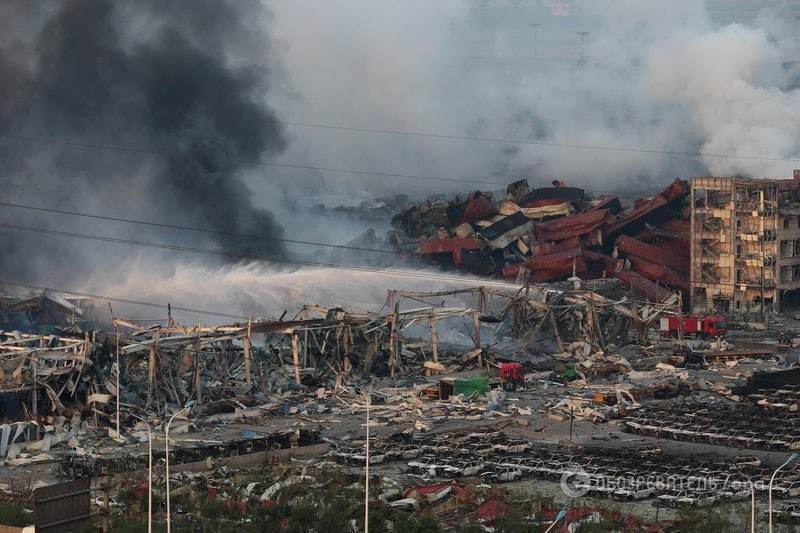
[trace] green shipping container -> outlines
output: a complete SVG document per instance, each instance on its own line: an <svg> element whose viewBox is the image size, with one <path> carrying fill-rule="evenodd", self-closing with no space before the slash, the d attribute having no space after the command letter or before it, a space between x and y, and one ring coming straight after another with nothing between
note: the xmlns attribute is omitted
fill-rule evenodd
<svg viewBox="0 0 800 533"><path fill-rule="evenodd" d="M458 379L454 381L453 394L462 394L467 397L472 395L477 392L479 394L486 394L489 390L489 380L488 376L478 376L468 379Z"/></svg>

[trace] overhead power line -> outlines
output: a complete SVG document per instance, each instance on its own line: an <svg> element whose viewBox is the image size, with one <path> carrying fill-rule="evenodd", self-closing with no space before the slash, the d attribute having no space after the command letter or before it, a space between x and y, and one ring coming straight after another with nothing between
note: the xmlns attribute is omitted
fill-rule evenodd
<svg viewBox="0 0 800 533"><path fill-rule="evenodd" d="M244 237L268 241L324 247L355 251L372 252L405 257L405 255L394 251L318 242L274 237L258 234L244 233L163 223L93 214L81 212L36 206L5 202L0 202L0 207L9 207L27 210L95 219L169 229L173 229L236 237Z"/></svg>
<svg viewBox="0 0 800 533"><path fill-rule="evenodd" d="M422 137L480 142L525 145L601 151L640 153L673 156L696 157L705 157L770 161L800 162L800 159L785 158L750 155L693 152L631 147L598 145L527 140L523 139L487 137L479 136L466 136L428 132L374 128L368 128L289 121L275 121L278 123L290 126L345 131L404 136L418 136Z"/></svg>
<svg viewBox="0 0 800 533"><path fill-rule="evenodd" d="M69 289L51 287L22 283L15 281L0 279L0 285L6 285L35 290L54 292L90 298L154 308L164 309L168 309L168 305L145 301L127 299L105 295L77 291ZM249 317L226 313L173 305L169 304L169 308L174 310L199 314L224 317L236 319L248 320Z"/></svg>
<svg viewBox="0 0 800 533"><path fill-rule="evenodd" d="M391 178L458 183L468 183L504 187L510 183L482 177L468 177L424 175L369 170L274 162L255 162L254 165L258 166L343 174L362 176L391 177ZM2 134L0 138L29 142L34 142L67 146L80 149L97 150L107 150L132 153L160 154L157 150L144 147L102 144L51 138ZM645 191L585 189L589 192L600 194L614 194L625 197L637 197L651 193Z"/></svg>
<svg viewBox="0 0 800 533"><path fill-rule="evenodd" d="M751 160L794 162L800 162L798 158L785 158L756 155L667 150L652 148L617 146L541 141L523 139L479 136L470 136L408 130L358 127L316 123L277 120L271 122L289 126L318 129L401 136L409 136L501 144L509 144L585 150L636 153L688 157L704 157ZM143 147L111 145L100 143L90 143L51 138L7 134L3 134L0 138L6 138L26 141L45 142L85 148L110 149L122 151L142 153L154 153L151 149ZM272 166L271 162L259 164Z"/></svg>
<svg viewBox="0 0 800 533"><path fill-rule="evenodd" d="M0 223L0 227L11 230L36 233L64 237L114 243L204 255L213 255L245 260L258 260L278 264L315 267L384 274L421 279L444 281L476 285L492 285L519 288L519 284L508 282L485 280L408 271L361 266L287 259L279 258L261 254L239 254L217 250L127 239L44 228L5 223Z"/></svg>

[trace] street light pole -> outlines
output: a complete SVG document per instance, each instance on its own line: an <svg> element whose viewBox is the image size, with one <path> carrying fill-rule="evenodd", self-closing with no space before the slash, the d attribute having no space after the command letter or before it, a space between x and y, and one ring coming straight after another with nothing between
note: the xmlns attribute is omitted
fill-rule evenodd
<svg viewBox="0 0 800 533"><path fill-rule="evenodd" d="M551 524L545 531L545 533L549 533L555 525L565 518L565 517L567 513L566 509L561 509L557 514L555 518Z"/></svg>
<svg viewBox="0 0 800 533"><path fill-rule="evenodd" d="M118 439L121 437L120 432L120 336L118 328L116 334L116 407L116 438Z"/></svg>
<svg viewBox="0 0 800 533"><path fill-rule="evenodd" d="M194 403L195 402L191 401L186 404L186 406L171 416L165 427L165 466L166 488L166 517L167 533L171 533L171 520L170 497L170 485L169 462L169 427L174 419L185 411L188 412Z"/></svg>
<svg viewBox="0 0 800 533"><path fill-rule="evenodd" d="M371 396L371 392L367 391L367 398L366 423L366 439L365 462L365 493L364 532L368 533L369 529L369 471L370 451L369 432L370 416Z"/></svg>
<svg viewBox="0 0 800 533"><path fill-rule="evenodd" d="M793 452L787 460L774 471L771 477L768 488L768 529L769 533L773 533L772 504L772 489L774 480L778 472L783 468L793 466L800 458L800 454L794 453Z"/></svg>
<svg viewBox="0 0 800 533"><path fill-rule="evenodd" d="M130 415L144 423L146 427L148 439L148 533L152 533L152 461L153 457L152 450L152 434L150 425L145 418L129 412Z"/></svg>
<svg viewBox="0 0 800 533"><path fill-rule="evenodd" d="M755 518L756 500L755 487L751 477L743 473L740 468L738 464L735 464L736 469L740 474L746 478L749 484L751 493L751 524L750 533L755 533Z"/></svg>

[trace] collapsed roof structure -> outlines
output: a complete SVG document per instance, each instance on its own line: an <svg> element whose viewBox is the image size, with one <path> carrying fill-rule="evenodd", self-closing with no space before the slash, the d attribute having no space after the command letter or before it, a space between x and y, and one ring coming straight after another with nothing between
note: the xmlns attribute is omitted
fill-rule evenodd
<svg viewBox="0 0 800 533"><path fill-rule="evenodd" d="M333 390L364 380L401 377L426 380L433 375L471 368L481 369L501 361L537 361L543 352L561 353L567 359L601 353L609 346L636 341L659 316L676 313L676 299L658 306L619 295L618 284L611 282L600 291L528 286L517 291L478 287L436 292L389 290L384 313L366 313L306 304L291 320L256 321L218 326L183 326L171 318L146 325L112 315L113 332L72 337L2 332L0 339L0 396L4 420L31 420L37 424L26 426L26 435L5 433L4 455L13 452L9 445L34 439L31 429L59 426L76 415L98 428L116 426L118 404L138 408L158 416L167 416L171 406L193 401L200 413L217 414L269 404L269 396L280 390L326 387ZM409 308L409 303L453 297L468 297L474 304L473 308L441 305Z"/></svg>
<svg viewBox="0 0 800 533"><path fill-rule="evenodd" d="M577 276L584 278L617 277L631 288L652 301L661 301L673 295L675 290L688 290L688 236L658 230L661 226L671 224L675 227L685 220L684 203L689 191L688 182L677 179L658 195L638 201L630 210L624 211L618 198L612 195L590 200L583 189L567 186L557 181L550 187L530 189L526 180L517 181L508 187L503 197L496 200L490 192L472 192L464 200L457 198L450 202L431 201L408 208L394 217L392 223L395 229L389 240L399 252L410 252L437 265L487 276L500 276L520 282L554 282Z"/></svg>

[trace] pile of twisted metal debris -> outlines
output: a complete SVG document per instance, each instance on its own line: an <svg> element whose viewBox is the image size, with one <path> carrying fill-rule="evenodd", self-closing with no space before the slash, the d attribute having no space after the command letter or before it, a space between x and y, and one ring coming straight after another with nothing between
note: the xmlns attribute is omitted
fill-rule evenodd
<svg viewBox="0 0 800 533"><path fill-rule="evenodd" d="M653 198L641 199L626 211L617 197L607 196L591 200L583 189L567 186L557 181L550 187L530 189L526 179L512 183L500 199L490 192L477 191L450 201L432 200L406 209L393 218L389 240L398 252L410 253L445 268L453 268L476 274L537 282L553 282L576 276L587 278L615 277L652 301L660 301L672 295L675 290L688 290L689 251L689 224L684 204L688 193L688 182L677 179Z"/></svg>
<svg viewBox="0 0 800 533"><path fill-rule="evenodd" d="M45 451L62 442L79 451L88 425L119 440L117 421L131 409L139 409L163 420L186 402L194 402L194 416L219 422L285 411L285 415L331 413L342 406L326 404L376 380L384 380L385 391L404 383L394 397L432 395L446 399L452 389L480 374L501 382L499 367L509 363L524 364L528 370L563 370L567 366L579 368L575 376L603 376L630 371L630 362L613 354L615 347L641 341L649 326L664 314L675 314L675 301L653 305L624 296L617 281L596 282L596 290L530 286L518 291L481 287L433 292L388 290L385 312L372 313L305 305L289 320L262 320L215 326L184 326L170 316L161 322L138 322L111 314L112 331L70 337L13 332L0 334L0 396L4 419L23 425L5 426L1 458L16 459L24 450L35 451L37 438L49 438ZM412 422L428 427L432 419L447 420L446 412L413 418ZM482 417L486 410L465 406L463 415ZM443 304L418 308L412 305L439 299ZM473 307L463 306L465 300L475 302ZM29 443L11 450L10 444Z"/></svg>

